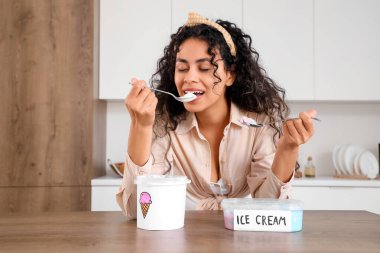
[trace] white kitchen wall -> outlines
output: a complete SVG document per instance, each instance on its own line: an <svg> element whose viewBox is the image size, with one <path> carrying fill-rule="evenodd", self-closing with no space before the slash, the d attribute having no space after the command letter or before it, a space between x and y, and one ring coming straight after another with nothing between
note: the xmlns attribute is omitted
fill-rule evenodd
<svg viewBox="0 0 380 253"><path fill-rule="evenodd" d="M317 176L327 176L335 174L332 159L332 150L335 145L340 144L358 144L371 151L379 160L378 149L378 143L380 143L380 103L358 102L290 102L289 104L293 115L296 115L300 112L312 108L318 110L318 117L323 121L315 124L315 134L309 142L301 147L299 158L302 167L305 163L308 155L312 155L316 168ZM124 161L127 145L130 119L122 101L107 101L107 140L106 157L115 162ZM113 173L105 164L105 169L107 174L113 174Z"/></svg>
<svg viewBox="0 0 380 253"><path fill-rule="evenodd" d="M305 164L308 155L312 155L315 164L317 168L316 172L317 176L334 175L334 168L332 160L332 150L335 145L340 144L357 144L369 150L379 158L378 153L378 143L380 143L380 103L339 102L316 102L300 103L290 103L292 112L297 113L309 108L315 108L318 112L318 117L323 121L315 124L315 134L311 140L300 148L299 161L301 165Z"/></svg>

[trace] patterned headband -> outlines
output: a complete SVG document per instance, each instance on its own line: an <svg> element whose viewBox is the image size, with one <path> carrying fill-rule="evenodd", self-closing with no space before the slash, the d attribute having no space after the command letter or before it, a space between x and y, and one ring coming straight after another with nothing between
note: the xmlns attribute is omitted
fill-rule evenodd
<svg viewBox="0 0 380 253"><path fill-rule="evenodd" d="M185 25L186 26L190 27L202 24L205 24L214 28L220 32L221 32L226 42L230 49L230 51L232 56L236 56L236 48L231 36L224 27L212 21L202 17L202 16L196 13L189 13L188 15L188 19Z"/></svg>

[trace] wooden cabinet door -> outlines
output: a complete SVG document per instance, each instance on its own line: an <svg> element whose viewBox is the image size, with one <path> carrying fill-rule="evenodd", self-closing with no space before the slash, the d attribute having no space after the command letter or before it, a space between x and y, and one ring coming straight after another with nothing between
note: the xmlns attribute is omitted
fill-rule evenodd
<svg viewBox="0 0 380 253"><path fill-rule="evenodd" d="M275 1L243 0L243 18L244 30L253 38L253 47L259 52L262 65L270 77L275 80L277 84L285 88L287 92L287 99L294 100L310 100L314 98L313 61L313 0L295 0Z"/></svg>
<svg viewBox="0 0 380 253"><path fill-rule="evenodd" d="M132 77L134 77L148 81L156 68L157 61L163 54L164 48L168 43L170 38L171 16L171 0L152 1L146 0L115 0L111 1L107 0L101 0L100 3L100 72L99 80L100 84L99 93L99 98L104 99L124 99L130 88L129 82Z"/></svg>
<svg viewBox="0 0 380 253"><path fill-rule="evenodd" d="M380 67L380 52L379 48L380 42L380 1L372 0L315 0L315 70L316 92L316 99L321 100L380 100L380 77L379 73Z"/></svg>
<svg viewBox="0 0 380 253"><path fill-rule="evenodd" d="M60 1L37 1L21 0L19 1L0 1L0 84L1 88L0 97L0 213L7 212L74 211L89 210L91 193L90 184L93 167L92 157L93 153L93 83L94 1L89 0L85 1L70 0Z"/></svg>

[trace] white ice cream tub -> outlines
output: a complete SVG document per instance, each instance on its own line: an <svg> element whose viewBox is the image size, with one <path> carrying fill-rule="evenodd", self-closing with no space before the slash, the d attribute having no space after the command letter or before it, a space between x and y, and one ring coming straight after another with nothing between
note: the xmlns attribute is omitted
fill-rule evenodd
<svg viewBox="0 0 380 253"><path fill-rule="evenodd" d="M184 225L186 198L186 187L191 181L185 176L175 176L153 175L147 176L138 176L134 179L137 186L137 227L146 230L170 230L182 228Z"/></svg>

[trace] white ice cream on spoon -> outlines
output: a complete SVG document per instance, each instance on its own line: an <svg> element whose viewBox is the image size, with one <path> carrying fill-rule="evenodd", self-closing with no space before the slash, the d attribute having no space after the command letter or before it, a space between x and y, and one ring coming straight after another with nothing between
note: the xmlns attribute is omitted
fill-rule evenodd
<svg viewBox="0 0 380 253"><path fill-rule="evenodd" d="M175 98L179 101L186 103L186 102L190 102L197 98L197 96L192 92L186 92L185 95L184 95L180 97Z"/></svg>
<svg viewBox="0 0 380 253"><path fill-rule="evenodd" d="M185 93L185 95L178 97L173 94L169 92L164 91L157 89L149 87L148 87L149 89L160 92L170 95L173 97L178 101L185 103L190 102L197 98L197 96L192 92Z"/></svg>
<svg viewBox="0 0 380 253"><path fill-rule="evenodd" d="M169 92L164 91L157 89L149 87L148 88L155 91L164 93L172 96L173 97L178 101L183 102L183 103L190 102L197 98L197 97L194 93L190 92L185 94L185 95L178 97L173 94Z"/></svg>
<svg viewBox="0 0 380 253"><path fill-rule="evenodd" d="M185 103L190 102L197 98L197 96L192 92L186 92L185 95L178 97L173 94L169 92L165 91L150 87L146 87L148 88L155 91L163 93L170 95L176 99L178 101ZM132 85L134 84L130 83L128 83Z"/></svg>

